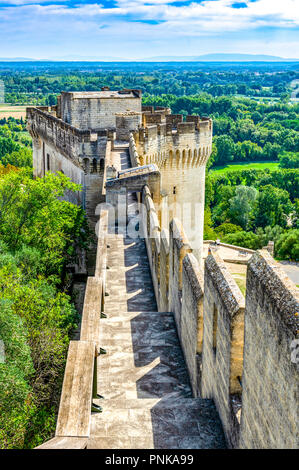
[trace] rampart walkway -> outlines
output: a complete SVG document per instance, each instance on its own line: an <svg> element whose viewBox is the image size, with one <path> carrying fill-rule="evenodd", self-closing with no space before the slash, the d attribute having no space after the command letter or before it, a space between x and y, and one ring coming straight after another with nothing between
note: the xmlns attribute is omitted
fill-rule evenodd
<svg viewBox="0 0 299 470"><path fill-rule="evenodd" d="M101 319L99 344L106 349L107 354L99 356L97 361L98 391L104 398L94 401L103 408L103 413L92 413L90 437L87 444L88 448L224 448L225 444L221 423L212 401L192 398L188 375L178 338L172 313L166 312L158 312L155 299L145 245L142 239L130 239L127 235L117 234L113 237L109 237L106 288L105 307L106 319ZM129 167L128 154L124 151L115 151L114 159L120 161L122 169ZM128 196L128 219L133 218L136 208L135 194Z"/></svg>

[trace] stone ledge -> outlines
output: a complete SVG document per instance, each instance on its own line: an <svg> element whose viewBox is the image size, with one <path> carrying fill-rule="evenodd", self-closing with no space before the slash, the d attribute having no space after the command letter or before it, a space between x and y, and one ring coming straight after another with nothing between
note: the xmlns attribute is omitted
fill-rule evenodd
<svg viewBox="0 0 299 470"><path fill-rule="evenodd" d="M220 256L216 253L212 253L206 258L205 267L216 288L228 311L232 317L241 309L245 309L245 299L235 281L232 277L224 262Z"/></svg>
<svg viewBox="0 0 299 470"><path fill-rule="evenodd" d="M191 286L193 292L198 301L203 295L204 293L204 281L203 274L200 269L198 263L197 259L195 257L192 253L188 253L183 260L183 271L187 278Z"/></svg>
<svg viewBox="0 0 299 470"><path fill-rule="evenodd" d="M290 328L294 335L298 336L299 326L299 290L284 271L277 261L276 262L266 250L260 250L251 257L248 264L247 284L250 284L253 275L257 279L272 300L276 307L278 313L287 327Z"/></svg>
<svg viewBox="0 0 299 470"><path fill-rule="evenodd" d="M179 219L175 218L173 218L170 223L170 231L173 239L173 243L177 245L178 249L180 249L184 247L191 250L189 241L186 235L183 227Z"/></svg>

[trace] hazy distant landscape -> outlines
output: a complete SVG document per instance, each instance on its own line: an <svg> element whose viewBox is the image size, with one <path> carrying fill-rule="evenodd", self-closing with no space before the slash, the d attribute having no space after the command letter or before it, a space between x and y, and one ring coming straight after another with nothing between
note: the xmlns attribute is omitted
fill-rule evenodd
<svg viewBox="0 0 299 470"><path fill-rule="evenodd" d="M298 448L297 396L299 351L298 346L299 228L299 22L297 0L0 0L0 449L84 449L85 463L88 450L100 449L96 464L140 468L149 464L180 464L200 467L204 450L224 450ZM143 453L138 449L160 449Z"/></svg>
<svg viewBox="0 0 299 470"><path fill-rule="evenodd" d="M96 91L107 85L112 89L133 88L142 90L142 100L145 105L170 107L174 114L209 116L213 119L213 151L206 167L204 238L254 249L263 248L270 240L276 242L274 255L278 260L299 261L299 109L297 88L299 77L299 63L294 61L239 62L235 61L210 62L211 56L204 62L184 62L182 57L176 62L140 62L0 61L0 76L5 88L5 102L0 104L0 199L5 205L5 215L0 220L1 241L0 248L0 286L10 304L0 304L0 315L10 322L12 332L17 332L15 343L19 351L17 367L10 369L10 377L5 376L5 388L1 396L4 411L0 417L0 447L5 448L26 448L36 446L51 437L54 433L67 347L71 332L78 320L64 267L73 259L75 246L86 246L87 229L83 210L77 206L57 199L56 195L74 187L66 176L49 174L43 178L32 179L32 140L26 128L26 106L55 106L58 94L64 91ZM237 281L244 294L245 279L238 274ZM20 315L25 322L26 328L24 335L20 334ZM38 370L39 356L43 357L43 368ZM56 361L53 365L53 351L56 352ZM15 383L20 384L17 395Z"/></svg>
<svg viewBox="0 0 299 470"><path fill-rule="evenodd" d="M131 58L109 57L102 56L96 57L72 55L50 58L51 61L60 61L64 62L68 61L91 62L89 61L102 62L177 62L181 61L186 62L260 62L298 62L299 59L274 56L262 54L242 54L232 53L228 54L222 53L216 53L212 54L206 54L195 56L159 56L143 58L137 58L133 59ZM0 61L15 62L22 62L27 61L31 62L36 61L48 61L47 59L27 58L23 57L1 58L0 56Z"/></svg>

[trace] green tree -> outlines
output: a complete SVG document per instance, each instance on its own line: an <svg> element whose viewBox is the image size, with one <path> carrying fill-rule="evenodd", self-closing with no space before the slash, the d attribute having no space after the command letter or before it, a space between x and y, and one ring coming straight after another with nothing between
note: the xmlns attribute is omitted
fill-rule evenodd
<svg viewBox="0 0 299 470"><path fill-rule="evenodd" d="M56 96L52 94L51 93L48 97L48 105L51 106L56 105Z"/></svg>
<svg viewBox="0 0 299 470"><path fill-rule="evenodd" d="M29 407L32 397L32 389L29 382L34 372L30 349L27 340L27 327L17 313L13 312L12 306L12 302L6 299L0 298L0 338L3 342L5 355L0 364L0 448L22 448L24 444L24 438L31 414Z"/></svg>
<svg viewBox="0 0 299 470"><path fill-rule="evenodd" d="M13 152L9 154L4 155L1 160L2 164L6 166L9 164L19 168L22 167L32 167L32 150L25 147L18 149L18 151Z"/></svg>
<svg viewBox="0 0 299 470"><path fill-rule="evenodd" d="M276 256L280 259L286 259L294 261L299 261L299 229L290 230L283 234L281 236L278 240L275 247L275 252Z"/></svg>
<svg viewBox="0 0 299 470"><path fill-rule="evenodd" d="M209 208L206 208L204 214L204 239L207 240L215 240L216 238L216 234L213 229L212 227L211 212Z"/></svg>
<svg viewBox="0 0 299 470"><path fill-rule="evenodd" d="M242 231L240 232L239 232L228 234L224 237L222 241L225 243L247 248L255 250L263 247L262 242L259 236L254 233L250 231Z"/></svg>
<svg viewBox="0 0 299 470"><path fill-rule="evenodd" d="M12 152L19 151L20 149L20 145L14 141L9 137L3 137L5 138L0 137L0 159L7 154L11 154Z"/></svg>
<svg viewBox="0 0 299 470"><path fill-rule="evenodd" d="M265 246L267 245L269 241L274 241L275 244L279 238L285 230L281 227L278 225L276 225L272 227L271 226L267 226L263 229L262 227L258 227L255 232L260 238L262 242L262 245Z"/></svg>
<svg viewBox="0 0 299 470"><path fill-rule="evenodd" d="M222 238L228 234L234 233L242 231L242 227L239 226L231 223L224 223L218 226L214 229L218 237Z"/></svg>
<svg viewBox="0 0 299 470"><path fill-rule="evenodd" d="M64 283L63 270L65 264L73 258L76 247L86 240L85 220L79 207L61 199L65 192L80 189L63 175L48 174L45 178L33 180L30 170L6 171L0 178L0 234L2 240L0 244L0 339L4 340L6 352L6 362L0 365L0 448L13 448L34 447L50 437L55 429L55 418L58 408L66 355L70 334L77 322L77 313L69 297L64 291L68 286Z"/></svg>
<svg viewBox="0 0 299 470"><path fill-rule="evenodd" d="M282 168L299 168L299 152L294 153L290 152L284 152L283 154L279 155L279 166Z"/></svg>
<svg viewBox="0 0 299 470"><path fill-rule="evenodd" d="M253 225L256 227L262 227L278 225L282 227L286 227L289 216L293 209L293 206L290 200L288 192L284 190L275 187L270 184L261 187L254 210L253 221Z"/></svg>
<svg viewBox="0 0 299 470"><path fill-rule="evenodd" d="M254 188L243 185L236 186L236 192L234 197L230 199L229 203L230 205L228 213L232 223L239 225L246 230L248 227L249 222L251 213L253 209L254 203L258 195L258 191Z"/></svg>
<svg viewBox="0 0 299 470"><path fill-rule="evenodd" d="M234 143L231 137L229 136L224 135L220 135L220 136L215 137L215 143L217 151L217 153L215 157L215 164L219 164L228 162L229 161L233 161L235 148Z"/></svg>
<svg viewBox="0 0 299 470"><path fill-rule="evenodd" d="M18 250L24 245L38 249L41 257L40 261L48 275L52 274L60 275L65 263L74 259L77 252L75 247L86 248L88 240L88 230L82 208L61 199L66 192L80 190L79 186L73 183L62 172L56 175L49 173L43 178L33 180L29 170L22 170L18 172L11 172L0 180L0 234L2 239L11 250Z"/></svg>
<svg viewBox="0 0 299 470"><path fill-rule="evenodd" d="M292 215L292 224L293 228L298 228L299 230L299 199L296 199L294 205L294 209L295 209L293 214Z"/></svg>
<svg viewBox="0 0 299 470"><path fill-rule="evenodd" d="M220 185L218 188L216 184L215 190L215 194L213 202L215 206L213 208L212 213L212 217L213 223L217 225L221 224L225 222L230 222L228 214L229 206L230 206L229 201L235 194L235 187L228 185Z"/></svg>

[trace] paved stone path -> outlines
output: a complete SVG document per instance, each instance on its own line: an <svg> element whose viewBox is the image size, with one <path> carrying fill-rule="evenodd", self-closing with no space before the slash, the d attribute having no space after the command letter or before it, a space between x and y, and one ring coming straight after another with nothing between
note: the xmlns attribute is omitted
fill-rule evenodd
<svg viewBox="0 0 299 470"><path fill-rule="evenodd" d="M91 433L87 448L133 449L138 448L183 448L224 448L225 444L221 424L216 410L211 400L196 399L192 398L188 375L176 331L173 315L168 312L158 312L155 299L144 241L139 239L133 240L121 233L109 238L108 263L106 290L109 296L105 297L105 311L108 319L101 319L100 344L108 353L98 357L98 392L105 398L94 401L103 407L103 413L92 413ZM133 217L136 209L134 195L128 195L128 218ZM122 156L122 167L128 166L128 158L125 152L126 159Z"/></svg>

